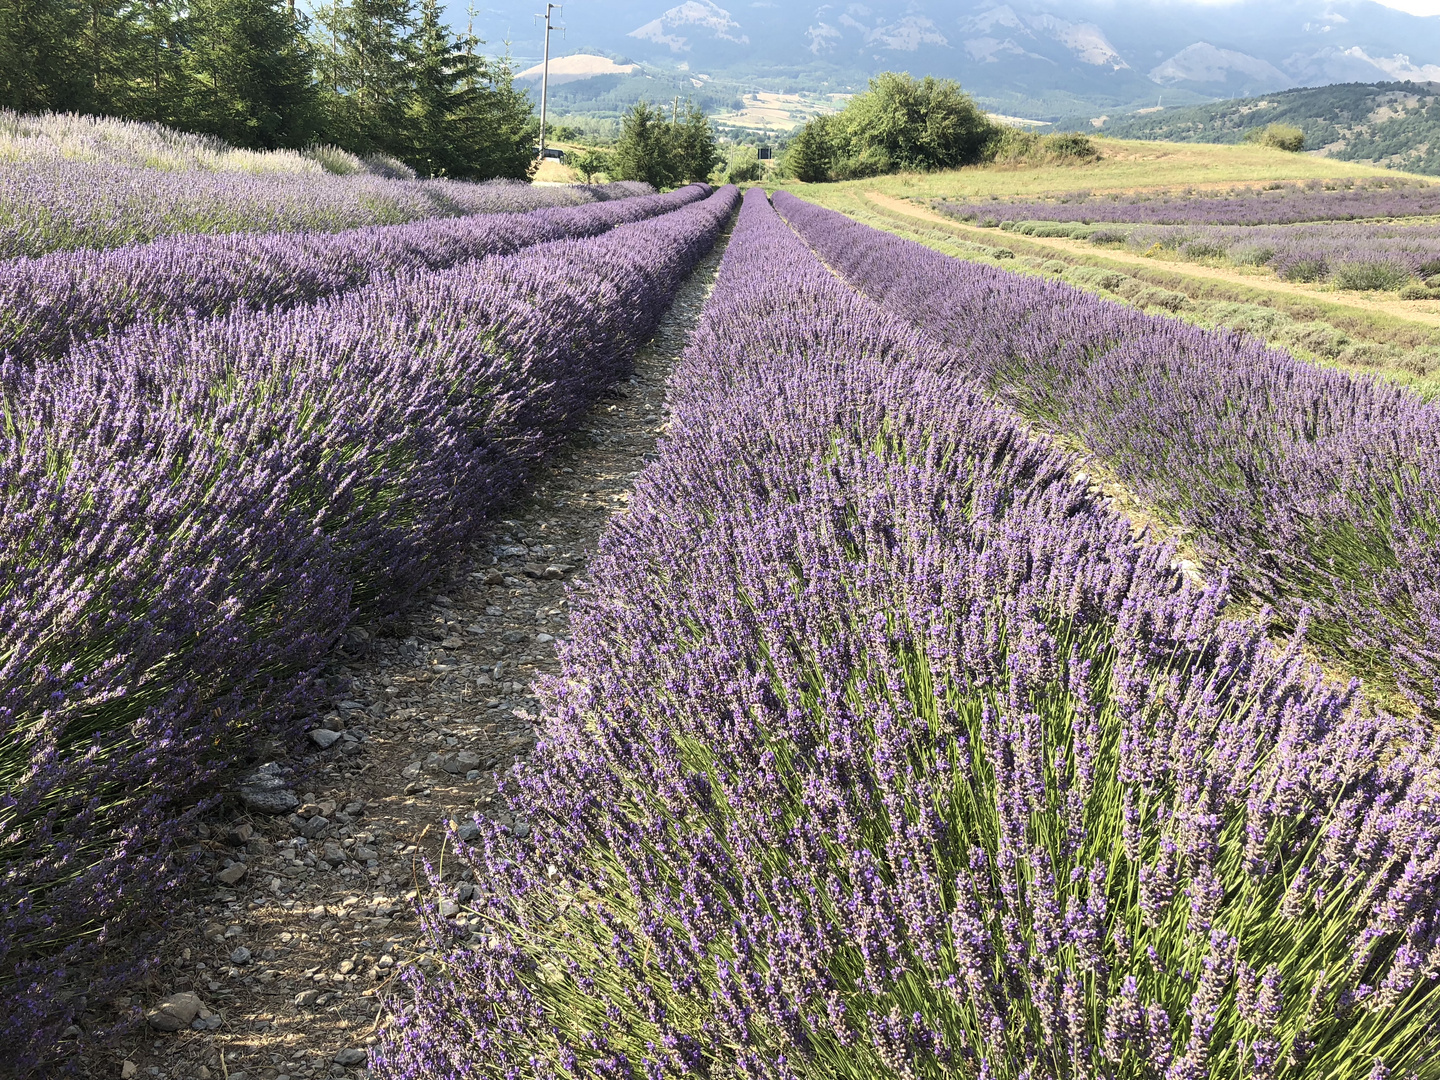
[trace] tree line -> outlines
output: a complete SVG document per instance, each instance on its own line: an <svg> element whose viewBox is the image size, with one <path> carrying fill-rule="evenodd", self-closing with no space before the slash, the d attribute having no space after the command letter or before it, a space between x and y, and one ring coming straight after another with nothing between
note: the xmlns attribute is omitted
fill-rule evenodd
<svg viewBox="0 0 1440 1080"><path fill-rule="evenodd" d="M870 80L867 90L851 99L840 113L812 117L789 142L782 163L782 171L804 182L855 179L907 170L926 171L957 168L985 162L1030 163L1063 160L1089 160L1097 156L1093 143L1082 135L1063 134L1040 136L993 122L954 81L927 76L918 80L905 73L885 72Z"/></svg>
<svg viewBox="0 0 1440 1080"><path fill-rule="evenodd" d="M485 56L474 33L455 34L444 21L439 0L331 0L308 13L296 9L294 0L0 0L0 105L20 112L69 111L148 121L216 136L236 146L258 149L299 148L325 142L361 155L386 153L426 174L472 179L528 176L538 127L529 98L515 87L509 61Z"/></svg>

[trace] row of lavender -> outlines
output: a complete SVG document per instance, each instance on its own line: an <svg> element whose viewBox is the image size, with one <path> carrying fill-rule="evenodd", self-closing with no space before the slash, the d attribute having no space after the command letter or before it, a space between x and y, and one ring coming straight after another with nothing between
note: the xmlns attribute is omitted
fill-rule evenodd
<svg viewBox="0 0 1440 1080"><path fill-rule="evenodd" d="M172 171L70 161L0 163L0 259L40 255L56 250L117 247L180 233L268 232L302 230L329 231L475 213L522 212L547 206L565 206L653 191L648 185L634 183L538 187L515 181L472 183L442 179L416 180L306 174Z"/></svg>
<svg viewBox="0 0 1440 1080"><path fill-rule="evenodd" d="M1088 237L1098 243L1122 242L1132 249L1148 250L1157 245L1191 259L1224 258L1237 265L1266 266L1285 280L1308 282L1329 281L1342 288L1395 290L1416 278L1424 278L1440 273L1440 225L1331 223L1287 226L1204 227L1184 226L1150 226L1098 231Z"/></svg>
<svg viewBox="0 0 1440 1080"><path fill-rule="evenodd" d="M497 213L326 233L190 235L105 251L58 252L39 258L0 262L0 354L23 363L61 354L75 342L110 333L141 320L220 315L233 308L282 309L359 287L377 276L410 268L442 269L484 256L509 253L544 241L597 235L614 226L670 211L704 196L709 189L697 184L665 195L650 195L521 213Z"/></svg>
<svg viewBox="0 0 1440 1080"><path fill-rule="evenodd" d="M371 1056L380 1078L811 1078L1331 1077L1440 1076L1432 973L1440 892L1440 798L1425 785L1429 762L1324 684L1297 649L1269 646L1264 623L1220 623L1225 589L1186 586L1163 549L1141 541L1072 479L1073 462L1036 440L974 384L942 372L943 349L837 281L752 189L698 331L673 382L674 424L624 516L613 523L580 604L563 675L542 688L549 720L534 762L516 768L508 795L531 829L524 842L485 820L474 848L456 841L482 892L453 918L429 917L445 961L432 977L410 968L410 990Z"/></svg>
<svg viewBox="0 0 1440 1080"><path fill-rule="evenodd" d="M953 259L781 193L775 204L825 260L862 291L952 347L945 365L977 380L1018 411L1080 441L1150 507L1186 528L1209 561L1238 573L1249 590L1277 608L1293 626L1310 620L1312 635L1384 683L1397 684L1424 710L1440 710L1440 413L1395 384L1305 364L1246 335L1197 328L1102 299L1059 282L1016 275Z"/></svg>
<svg viewBox="0 0 1440 1080"><path fill-rule="evenodd" d="M668 214L590 239L548 243L503 257L389 276L354 292L282 313L245 312L152 326L86 344L59 361L0 368L0 761L0 1027L8 1053L38 1054L75 1003L57 999L57 986L89 985L93 998L125 976L126 947L180 879L188 805L262 733L291 733L313 698L317 666L352 619L381 619L403 607L471 536L487 513L625 368L686 274L712 245L739 198L733 187Z"/></svg>
<svg viewBox="0 0 1440 1080"><path fill-rule="evenodd" d="M1054 199L995 200L987 202L936 202L937 209L959 219L998 224L1003 221L1052 221L1100 223L1208 225L1249 225L1351 220L1440 214L1440 185L1380 178L1355 182L1313 181L1303 184L1275 184L1260 188L1242 188L1223 193L1199 190L1178 194L1168 192L1094 195L1085 191Z"/></svg>
<svg viewBox="0 0 1440 1080"><path fill-rule="evenodd" d="M1185 225L1132 225L1098 226L1040 221L1006 222L1005 228L1023 235L1085 239L1100 245L1123 244L1141 253L1161 248L1195 260L1222 258L1236 265L1268 267L1284 280L1307 282L1328 281L1340 288L1393 290L1440 273L1440 226L1428 224L1386 223L1315 223L1295 225L1209 226Z"/></svg>

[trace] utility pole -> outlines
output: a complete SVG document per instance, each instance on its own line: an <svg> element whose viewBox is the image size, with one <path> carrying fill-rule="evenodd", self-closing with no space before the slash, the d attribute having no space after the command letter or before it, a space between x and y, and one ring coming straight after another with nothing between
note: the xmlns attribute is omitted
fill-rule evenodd
<svg viewBox="0 0 1440 1080"><path fill-rule="evenodd" d="M542 163L545 155L546 122L548 95L548 72L550 33L552 29L551 16L552 11L558 8L563 10L563 5L552 3L546 3L547 11L542 15L536 13L536 18L543 18L545 22L544 54L542 72L541 126L539 144L539 155Z"/></svg>

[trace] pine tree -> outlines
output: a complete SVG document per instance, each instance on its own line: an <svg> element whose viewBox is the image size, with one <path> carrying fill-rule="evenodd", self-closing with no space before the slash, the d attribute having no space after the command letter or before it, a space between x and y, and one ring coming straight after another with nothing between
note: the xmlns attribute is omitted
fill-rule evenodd
<svg viewBox="0 0 1440 1080"><path fill-rule="evenodd" d="M409 41L411 80L404 135L406 146L402 159L424 175L460 176L468 173L466 133L456 119L477 91L467 86L469 62L463 42L452 35L444 25L438 0L422 0L419 20Z"/></svg>
<svg viewBox="0 0 1440 1080"><path fill-rule="evenodd" d="M188 23L185 62L188 81L184 117L190 129L212 134L240 146L260 148L299 147L309 142L314 132L315 108L309 49L290 7L268 0L191 0Z"/></svg>
<svg viewBox="0 0 1440 1080"><path fill-rule="evenodd" d="M693 183L705 181L722 159L716 141L714 132L703 110L692 104L687 103L687 110L683 122L673 125L672 136L674 143L675 180Z"/></svg>
<svg viewBox="0 0 1440 1080"><path fill-rule="evenodd" d="M81 35L82 13L78 6L68 0L4 0L0 5L0 106L22 112L81 109L86 103L87 89L75 46Z"/></svg>
<svg viewBox="0 0 1440 1080"><path fill-rule="evenodd" d="M72 45L83 79L79 105L83 111L118 116L132 116L131 81L131 62L134 55L133 10L122 0L81 0L79 25Z"/></svg>
<svg viewBox="0 0 1440 1080"><path fill-rule="evenodd" d="M678 173L670 129L661 111L641 100L622 119L620 137L612 152L614 179L646 182L657 188L672 186Z"/></svg>
<svg viewBox="0 0 1440 1080"><path fill-rule="evenodd" d="M823 182L830 178L830 171L836 152L832 120L825 116L816 116L806 123L793 139L784 157L784 168L795 178L807 183Z"/></svg>
<svg viewBox="0 0 1440 1080"><path fill-rule="evenodd" d="M535 148L539 133L539 125L530 96L515 87L513 69L509 56L486 60L476 55L473 44L468 44L470 65L470 85L475 92L468 101L465 112L471 120L466 145L469 177L473 179L529 179L538 165Z"/></svg>
<svg viewBox="0 0 1440 1080"><path fill-rule="evenodd" d="M184 50L185 26L178 0L141 0L136 5L133 25L131 75L131 114L134 118L168 124L183 122L186 79Z"/></svg>

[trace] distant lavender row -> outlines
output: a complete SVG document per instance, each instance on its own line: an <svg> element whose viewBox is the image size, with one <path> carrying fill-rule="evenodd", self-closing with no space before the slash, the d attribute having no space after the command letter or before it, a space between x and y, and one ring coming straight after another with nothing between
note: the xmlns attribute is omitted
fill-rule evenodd
<svg viewBox="0 0 1440 1080"><path fill-rule="evenodd" d="M180 879L185 807L264 732L288 732L312 700L316 668L351 618L381 618L407 605L555 439L575 427L596 397L624 371L686 274L711 246L739 197L731 187L697 204L587 240L557 242L444 270L390 275L354 292L281 314L247 313L154 326L86 345L59 361L0 369L0 744L0 1047L33 1059L66 1021L77 989L103 1001L126 974L123 963Z"/></svg>
<svg viewBox="0 0 1440 1080"><path fill-rule="evenodd" d="M1186 587L1163 549L1139 542L1072 477L1073 462L1025 434L1017 420L965 380L938 374L935 345L835 280L751 189L701 325L673 381L674 423L624 514L613 520L576 608L563 674L540 688L548 719L533 762L517 766L506 794L528 837L484 819L473 849L452 838L479 886L471 905L428 920L441 954L432 976L412 966L369 1062L381 1080L698 1078L920 1080L1104 1077L1108 1080L1438 1075L1433 1020L1438 988L1425 966L1440 901L1440 798L1427 787L1427 757L1391 740L1384 721L1362 716L1292 649L1272 648L1263 622L1221 624L1225 590Z"/></svg>
<svg viewBox="0 0 1440 1080"><path fill-rule="evenodd" d="M1394 384L1304 364L1250 336L1202 329L1110 302L1064 284L956 260L778 192L775 205L832 267L866 293L952 347L950 363L984 383L1004 401L1086 445L1147 504L1188 529L1213 563L1239 571L1247 585L1297 623L1313 615L1315 636L1383 678L1393 678L1425 709L1440 713L1440 412Z"/></svg>
<svg viewBox="0 0 1440 1080"><path fill-rule="evenodd" d="M674 192L516 214L498 213L326 233L190 235L105 251L57 252L43 257L0 262L0 354L22 362L60 354L74 342L109 333L142 319L173 319L186 314L217 315L236 307L253 309L290 307L360 286L378 274L418 268L441 269L469 259L511 252L543 241L596 235L615 226L671 210L709 194L704 184Z"/></svg>
<svg viewBox="0 0 1440 1080"><path fill-rule="evenodd" d="M1440 273L1440 225L1380 223L1313 223L1287 226L1143 226L1093 235L1091 239L1123 239L1129 247L1145 250L1157 244L1189 258L1224 257L1237 264L1267 266L1285 280L1310 281L1328 280L1348 288L1398 288L1411 279Z"/></svg>
<svg viewBox="0 0 1440 1080"><path fill-rule="evenodd" d="M56 250L117 247L180 233L268 232L302 230L330 231L474 213L523 212L548 206L566 206L654 191L646 184L535 186L510 180L478 184L442 179L411 181L378 177L157 170L68 161L0 163L0 259L40 255Z"/></svg>
<svg viewBox="0 0 1440 1080"><path fill-rule="evenodd" d="M987 202L936 202L937 209L959 219L991 222L1037 220L1109 223L1253 225L1440 214L1440 185L1412 184L1385 179L1353 182L1349 187L1317 181L1264 188L1233 189L1227 193L1198 191L1187 194L1153 193L1095 195L1083 192L1050 200L999 200Z"/></svg>

